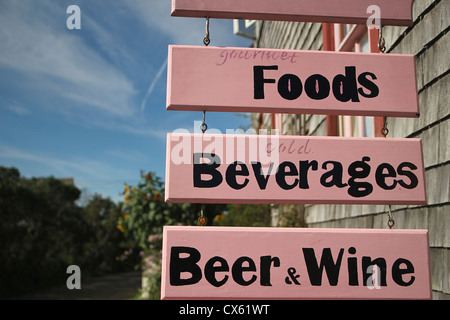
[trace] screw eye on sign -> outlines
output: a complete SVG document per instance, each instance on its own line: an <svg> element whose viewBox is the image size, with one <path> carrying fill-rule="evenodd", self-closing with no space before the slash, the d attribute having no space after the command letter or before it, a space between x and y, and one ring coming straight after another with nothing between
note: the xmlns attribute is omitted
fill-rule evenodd
<svg viewBox="0 0 450 320"><path fill-rule="evenodd" d="M165 226L163 231L162 272L161 299L431 299L431 291L429 263L428 230L335 229L295 228L198 227L185 227Z"/></svg>
<svg viewBox="0 0 450 320"><path fill-rule="evenodd" d="M265 135L169 133L167 137L166 176L166 202L230 203L270 203L274 204L293 203L370 204L415 204L422 205L427 204L422 155L421 140L414 138L357 138Z"/></svg>
<svg viewBox="0 0 450 320"><path fill-rule="evenodd" d="M169 50L168 71L167 110L293 113L367 115L374 116L419 117L417 93L415 63L413 55L355 53L269 49L207 47L170 45Z"/></svg>
<svg viewBox="0 0 450 320"><path fill-rule="evenodd" d="M368 17L367 8L372 5L379 6L381 13L381 23L385 25L408 26L412 25L412 7L414 0L323 0L273 0L269 1L251 0L226 1L222 0L172 0L172 16L193 17L205 17L234 19L232 18L259 20L297 21L308 22L326 22L356 24L365 24Z"/></svg>

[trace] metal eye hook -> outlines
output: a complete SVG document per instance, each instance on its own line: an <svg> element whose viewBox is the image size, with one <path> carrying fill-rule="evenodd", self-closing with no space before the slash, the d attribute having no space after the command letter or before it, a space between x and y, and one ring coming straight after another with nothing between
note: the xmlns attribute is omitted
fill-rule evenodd
<svg viewBox="0 0 450 320"><path fill-rule="evenodd" d="M206 123L205 124L206 111L203 111L203 118L202 122L200 126L200 128L203 134L204 133L205 133L208 127Z"/></svg>
<svg viewBox="0 0 450 320"><path fill-rule="evenodd" d="M204 204L201 205L200 218L199 216L198 221L200 225L201 227L202 225L202 227L206 225L207 221L206 217L204 215Z"/></svg>
<svg viewBox="0 0 450 320"><path fill-rule="evenodd" d="M382 127L381 132L386 139L387 134L388 136L389 131L387 127L387 117L384 117L383 128Z"/></svg>
<svg viewBox="0 0 450 320"><path fill-rule="evenodd" d="M209 25L209 16L207 16L206 19L206 27L205 36L203 40L204 45L207 46L210 44L210 40Z"/></svg>
<svg viewBox="0 0 450 320"><path fill-rule="evenodd" d="M388 208L388 220L387 224L390 230L391 229L392 229L395 223L393 218L392 216L391 209L391 205L389 205Z"/></svg>
<svg viewBox="0 0 450 320"><path fill-rule="evenodd" d="M380 23L379 28L379 32L378 49L381 51L379 52L385 53L386 49L385 44L385 40L383 36L382 31L383 26Z"/></svg>

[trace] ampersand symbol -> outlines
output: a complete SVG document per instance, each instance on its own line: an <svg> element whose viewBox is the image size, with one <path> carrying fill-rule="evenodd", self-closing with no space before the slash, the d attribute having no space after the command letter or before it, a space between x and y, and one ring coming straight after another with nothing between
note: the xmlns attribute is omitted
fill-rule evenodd
<svg viewBox="0 0 450 320"><path fill-rule="evenodd" d="M286 284L290 284L294 283L296 285L300 285L300 284L297 279L298 277L299 279L300 275L296 275L296 269L292 267L288 269L288 274L289 274L285 279Z"/></svg>

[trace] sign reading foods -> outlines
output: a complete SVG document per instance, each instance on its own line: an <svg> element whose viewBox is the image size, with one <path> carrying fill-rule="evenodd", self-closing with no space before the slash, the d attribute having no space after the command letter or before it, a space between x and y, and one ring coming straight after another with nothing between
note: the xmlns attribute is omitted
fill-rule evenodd
<svg viewBox="0 0 450 320"><path fill-rule="evenodd" d="M367 115L372 116L419 117L415 67L415 59L413 55L383 54L267 49L184 46L169 46L167 101L167 110L289 113Z"/></svg>

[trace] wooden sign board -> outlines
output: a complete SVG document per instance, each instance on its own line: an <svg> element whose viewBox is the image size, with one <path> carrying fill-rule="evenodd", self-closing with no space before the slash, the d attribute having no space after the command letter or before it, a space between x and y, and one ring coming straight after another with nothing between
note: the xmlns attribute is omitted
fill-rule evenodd
<svg viewBox="0 0 450 320"><path fill-rule="evenodd" d="M167 137L166 176L166 202L216 203L267 203L272 204L295 203L353 204L412 204L423 205L427 203L426 196L421 140L414 138L355 138L269 135L169 133Z"/></svg>
<svg viewBox="0 0 450 320"><path fill-rule="evenodd" d="M180 46L170 45L169 50L168 71L167 110L291 113L359 115L402 117L418 117L419 113L416 82L415 61L414 55L352 53L342 52L307 51L272 49L205 47L193 46Z"/></svg>
<svg viewBox="0 0 450 320"><path fill-rule="evenodd" d="M271 0L267 1L253 0L226 1L222 0L172 0L172 16L191 17L204 17L234 19L267 20L290 21L313 22L326 22L352 24L365 24L367 20L371 15L371 11L367 13L369 5L377 5L380 9L380 16L382 25L408 26L412 25L412 7L414 0L334 0L330 1L320 0Z"/></svg>
<svg viewBox="0 0 450 320"><path fill-rule="evenodd" d="M162 299L374 299L431 299L429 259L428 230L337 229L287 228L204 227L182 227L166 226L163 232L163 243L162 284L161 295Z"/></svg>

